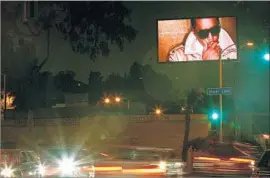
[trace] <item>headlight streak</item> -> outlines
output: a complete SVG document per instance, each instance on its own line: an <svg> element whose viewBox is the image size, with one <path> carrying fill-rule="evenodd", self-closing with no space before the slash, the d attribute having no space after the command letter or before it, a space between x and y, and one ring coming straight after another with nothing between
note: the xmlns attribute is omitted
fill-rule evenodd
<svg viewBox="0 0 270 178"><path fill-rule="evenodd" d="M43 164L39 164L41 165L38 165L37 170L38 175L39 175L43 177L45 173L45 169L46 169L44 165Z"/></svg>
<svg viewBox="0 0 270 178"><path fill-rule="evenodd" d="M58 162L60 171L61 171L63 175L71 175L77 170L76 163L74 160L75 159L69 158L63 158L62 160Z"/></svg>
<svg viewBox="0 0 270 178"><path fill-rule="evenodd" d="M164 170L166 169L167 165L167 163L163 161L162 160L159 164L159 169Z"/></svg>
<svg viewBox="0 0 270 178"><path fill-rule="evenodd" d="M6 178L10 177L14 177L14 171L10 165L10 167L6 166L1 170L1 174L0 172L1 176L2 176Z"/></svg>

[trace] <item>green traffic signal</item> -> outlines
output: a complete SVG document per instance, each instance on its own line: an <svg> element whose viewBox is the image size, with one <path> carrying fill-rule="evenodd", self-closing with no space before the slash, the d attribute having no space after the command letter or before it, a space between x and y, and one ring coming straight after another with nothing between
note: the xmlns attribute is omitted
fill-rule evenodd
<svg viewBox="0 0 270 178"><path fill-rule="evenodd" d="M265 53L267 54L264 54L264 59L267 61L269 61L270 57L269 53Z"/></svg>
<svg viewBox="0 0 270 178"><path fill-rule="evenodd" d="M219 118L219 114L216 112L212 112L211 117L212 120L217 120Z"/></svg>

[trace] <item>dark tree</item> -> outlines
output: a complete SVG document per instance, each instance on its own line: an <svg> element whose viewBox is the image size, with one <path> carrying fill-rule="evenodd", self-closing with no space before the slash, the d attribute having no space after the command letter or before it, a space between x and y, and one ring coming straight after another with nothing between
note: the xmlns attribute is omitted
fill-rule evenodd
<svg viewBox="0 0 270 178"><path fill-rule="evenodd" d="M67 70L65 71L60 71L54 78L54 84L56 88L57 89L61 90L63 92L72 92L72 89L75 82L74 77L75 77L75 73L72 71Z"/></svg>
<svg viewBox="0 0 270 178"><path fill-rule="evenodd" d="M134 62L130 68L128 78L128 84L130 89L137 90L142 90L143 88L143 66L140 64L136 62Z"/></svg>
<svg viewBox="0 0 270 178"><path fill-rule="evenodd" d="M172 95L171 91L172 89L172 81L165 75L161 73L155 71L151 66L152 65L145 65L144 67L143 65L142 79L145 92L149 94L152 98L158 102L162 102L162 103L173 100L174 98Z"/></svg>
<svg viewBox="0 0 270 178"><path fill-rule="evenodd" d="M95 104L100 100L103 95L103 78L100 72L97 72L91 71L89 75L88 83L89 87L89 103L94 104Z"/></svg>
<svg viewBox="0 0 270 178"><path fill-rule="evenodd" d="M103 79L103 77L100 72L97 72L91 71L89 75L88 83L90 88L90 90L102 89Z"/></svg>
<svg viewBox="0 0 270 178"><path fill-rule="evenodd" d="M190 123L191 115L196 107L204 102L203 94L201 90L199 89L191 89L189 93L187 95L186 111L185 124L185 130L183 143L182 158L183 160L187 160L188 141L190 129Z"/></svg>
<svg viewBox="0 0 270 178"><path fill-rule="evenodd" d="M9 83L10 81L10 86L14 92L15 96L16 96L15 101L16 109L19 110L25 110L46 107L46 99L48 84L49 80L52 75L51 73L47 72L41 72L31 73L32 69L27 72L29 72L27 76L20 78L10 78ZM33 69L36 65L36 63L33 63Z"/></svg>
<svg viewBox="0 0 270 178"><path fill-rule="evenodd" d="M118 74L114 73L110 74L107 78L104 83L104 88L106 91L123 92L123 91L127 89L126 88L127 84L126 86L127 79L123 77Z"/></svg>
<svg viewBox="0 0 270 178"><path fill-rule="evenodd" d="M134 28L124 22L128 18L131 22L130 18L131 10L127 9L121 2L94 2L86 1L62 2L58 2L39 2L39 14L35 19L33 23L27 23L33 35L38 35L41 30L47 31L47 39L48 43L47 48L48 50L50 45L50 29L55 28L63 34L65 40L68 40L72 49L75 53L85 54L89 56L92 61L99 55L108 56L110 51L109 44L116 44L123 51L125 41L131 42L135 39L137 32ZM49 49L47 54L47 55L39 67L40 68L48 61L49 55ZM39 30L32 31L33 27Z"/></svg>

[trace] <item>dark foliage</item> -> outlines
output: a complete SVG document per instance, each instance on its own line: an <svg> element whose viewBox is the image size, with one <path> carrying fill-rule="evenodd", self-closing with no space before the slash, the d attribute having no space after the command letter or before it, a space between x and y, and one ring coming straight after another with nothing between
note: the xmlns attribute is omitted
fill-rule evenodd
<svg viewBox="0 0 270 178"><path fill-rule="evenodd" d="M105 2L75 1L73 2L43 2L42 10L40 15L37 20L37 25L44 29L54 27L64 35L64 39L69 41L74 52L77 53L89 55L90 59L94 60L99 55L108 56L110 51L109 46L111 44L116 44L123 51L125 41L132 42L135 38L138 31L126 23L126 19L130 19L131 11L124 6L121 2Z"/></svg>

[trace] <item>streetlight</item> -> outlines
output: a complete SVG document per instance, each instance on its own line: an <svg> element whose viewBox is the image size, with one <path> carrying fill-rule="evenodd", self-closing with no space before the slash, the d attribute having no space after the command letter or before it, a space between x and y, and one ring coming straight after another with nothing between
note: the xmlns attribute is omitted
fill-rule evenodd
<svg viewBox="0 0 270 178"><path fill-rule="evenodd" d="M222 106L223 102L222 103L223 97L221 93L219 96L220 113L219 115L220 119L219 118L220 122L220 134L219 138L220 142L223 142L223 104ZM220 55L219 62L219 88L222 88L223 86L223 61ZM247 47L251 47L253 48L255 44L252 42L250 41L241 46L240 47L238 51L238 53L240 49ZM268 53L264 55L264 59L269 61L269 55ZM235 46L235 44L231 44L233 45L230 45L226 48L221 51L221 54L227 49L232 46Z"/></svg>
<svg viewBox="0 0 270 178"><path fill-rule="evenodd" d="M123 98L119 96L117 96L113 97L110 95L103 98L103 103L106 104L113 104L111 105L116 104L120 104L122 102L127 102L127 108L130 109L130 100Z"/></svg>
<svg viewBox="0 0 270 178"><path fill-rule="evenodd" d="M130 107L130 100L126 98L123 98L119 96L116 96L114 99L115 103L122 103L120 102L124 103L127 102L127 108L129 111Z"/></svg>
<svg viewBox="0 0 270 178"><path fill-rule="evenodd" d="M156 109L155 112L158 116L159 115L161 114L161 110L160 109Z"/></svg>
<svg viewBox="0 0 270 178"><path fill-rule="evenodd" d="M120 103L121 102L121 98L117 96L116 98L115 96L115 101L116 103Z"/></svg>
<svg viewBox="0 0 270 178"><path fill-rule="evenodd" d="M156 108L155 107L154 112L156 115L161 115L163 112L164 111L160 108Z"/></svg>
<svg viewBox="0 0 270 178"><path fill-rule="evenodd" d="M254 43L252 42L247 42L246 45L250 47L254 46Z"/></svg>
<svg viewBox="0 0 270 178"><path fill-rule="evenodd" d="M105 98L104 101L105 104L109 104L110 102L110 98Z"/></svg>

